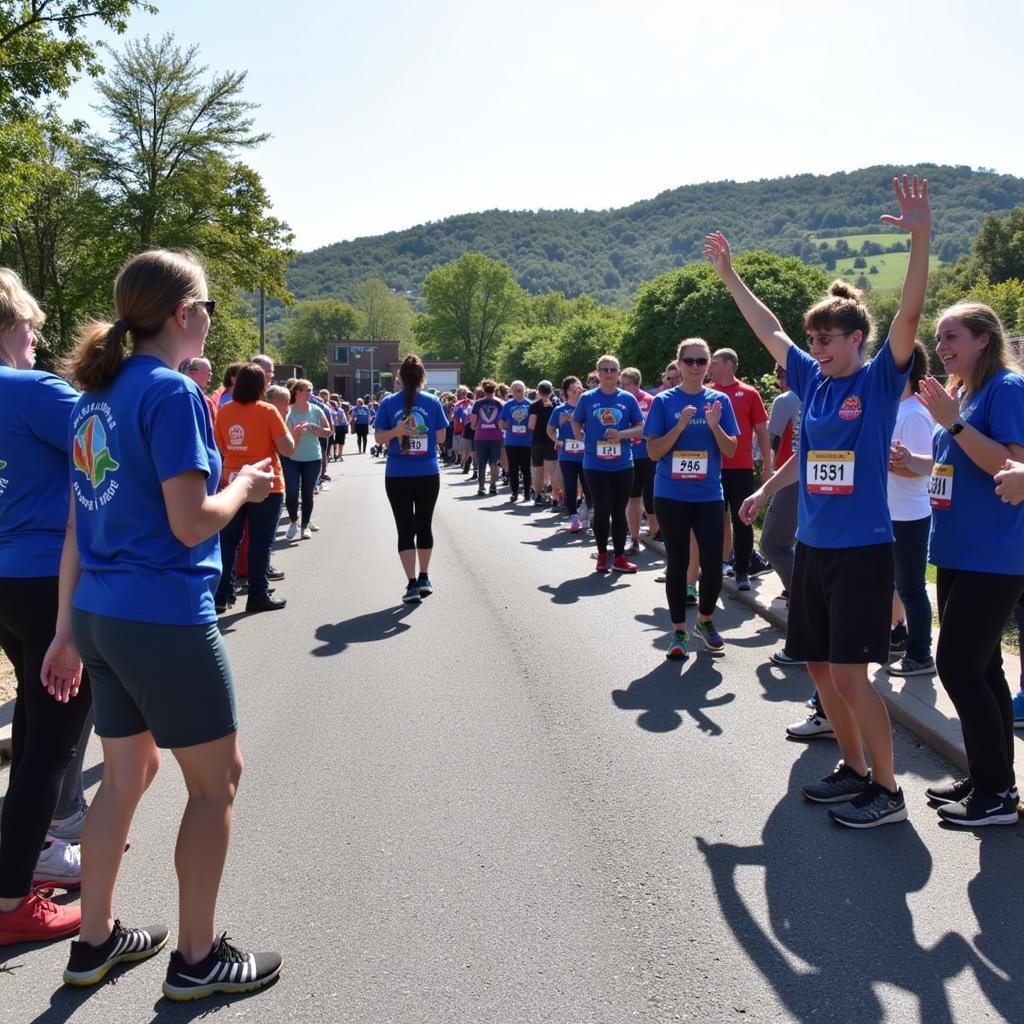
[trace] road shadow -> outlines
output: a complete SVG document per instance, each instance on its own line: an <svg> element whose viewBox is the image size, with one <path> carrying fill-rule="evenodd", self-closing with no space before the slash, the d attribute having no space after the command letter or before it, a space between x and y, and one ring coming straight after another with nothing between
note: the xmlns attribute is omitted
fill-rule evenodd
<svg viewBox="0 0 1024 1024"><path fill-rule="evenodd" d="M814 691L814 684L804 667L779 667L770 661L757 667L755 674L762 691L761 699L767 702L804 703Z"/></svg>
<svg viewBox="0 0 1024 1024"><path fill-rule="evenodd" d="M799 798L799 784L826 775L834 760L834 749L807 748L794 763L787 793L771 811L764 826L761 845L744 847L695 838L709 869L722 915L747 955L778 995L795 1021L808 1022L834 1021L879 1024L889 1018L875 991L879 984L891 985L914 996L919 1004L915 1020L936 1024L954 1020L945 983L969 967L975 970L982 988L1008 1020L1022 1020L1022 971L1019 953L1019 931L1024 895L1013 881L1020 870L1020 836L985 836L981 869L967 892L983 931L977 945L1006 975L998 975L980 958L964 936L950 930L931 948L918 944L908 894L924 889L932 873L932 857L912 823L886 826L865 837L828 822L824 809ZM750 866L763 870L755 896L750 896ZM963 899L959 891L936 893L936 900ZM755 916L750 907L764 904L767 913Z"/></svg>
<svg viewBox="0 0 1024 1024"><path fill-rule="evenodd" d="M402 604L335 623L324 624L316 628L315 637L321 644L310 652L317 657L333 656L342 653L352 644L367 643L390 639L401 634L411 627L403 620L415 610L416 604Z"/></svg>
<svg viewBox="0 0 1024 1024"><path fill-rule="evenodd" d="M570 605L587 598L602 596L629 585L620 581L619 574L599 574L591 572L582 577L564 581L556 586L546 584L538 587L538 591L550 595L553 604Z"/></svg>
<svg viewBox="0 0 1024 1024"><path fill-rule="evenodd" d="M611 694L612 701L619 710L640 711L635 723L646 731L658 733L672 732L683 724L685 715L691 718L700 731L710 736L722 735L722 727L705 713L709 709L723 706L735 700L735 693L727 692L714 696L710 693L724 680L717 661L707 652L692 653L685 662L665 661L648 674L635 680L624 690L614 690Z"/></svg>

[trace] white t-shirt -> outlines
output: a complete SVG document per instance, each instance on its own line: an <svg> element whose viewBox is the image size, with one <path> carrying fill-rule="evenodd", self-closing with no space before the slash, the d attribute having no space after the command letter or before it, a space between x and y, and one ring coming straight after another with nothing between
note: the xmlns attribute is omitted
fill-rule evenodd
<svg viewBox="0 0 1024 1024"><path fill-rule="evenodd" d="M888 476L888 502L891 518L895 521L916 521L930 516L931 512L928 492L929 476L902 477L890 472ZM912 396L900 402L893 434L893 441L900 440L913 454L930 456L932 451L932 438L935 425L930 413Z"/></svg>

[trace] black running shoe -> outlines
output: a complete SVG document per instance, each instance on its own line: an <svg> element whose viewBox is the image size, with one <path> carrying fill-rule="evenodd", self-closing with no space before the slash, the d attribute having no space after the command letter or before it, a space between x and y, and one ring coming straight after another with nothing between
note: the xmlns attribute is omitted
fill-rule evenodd
<svg viewBox="0 0 1024 1024"><path fill-rule="evenodd" d="M158 925L140 929L124 929L119 920L115 920L111 935L101 946L94 946L82 941L72 941L68 963L62 977L66 984L76 986L91 986L101 981L116 964L142 961L150 958L160 951L167 942L168 929Z"/></svg>
<svg viewBox="0 0 1024 1024"><path fill-rule="evenodd" d="M943 805L961 802L970 796L974 788L970 777L963 777L944 784L937 784L926 789L925 794L927 799L938 805Z"/></svg>
<svg viewBox="0 0 1024 1024"><path fill-rule="evenodd" d="M215 943L209 955L197 964L189 964L178 951L172 952L166 978L163 984L163 994L172 1000L185 1001L198 999L217 993L237 994L255 991L272 982L280 973L283 963L281 955L275 952L246 953L231 945L225 932Z"/></svg>

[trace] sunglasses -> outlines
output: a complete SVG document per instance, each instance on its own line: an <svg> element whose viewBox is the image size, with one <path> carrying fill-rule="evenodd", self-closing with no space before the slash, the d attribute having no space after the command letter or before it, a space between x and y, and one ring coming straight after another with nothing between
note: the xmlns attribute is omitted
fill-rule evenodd
<svg viewBox="0 0 1024 1024"><path fill-rule="evenodd" d="M839 338L848 337L854 332L841 332L816 334L805 334L806 344L811 347L815 342L824 347L828 347L831 342Z"/></svg>
<svg viewBox="0 0 1024 1024"><path fill-rule="evenodd" d="M612 366L600 366L597 368L599 372L619 372L619 368Z"/></svg>
<svg viewBox="0 0 1024 1024"><path fill-rule="evenodd" d="M192 308L203 307L207 310L208 316L212 319L214 315L216 304L216 300L208 299L206 300L197 300L191 303Z"/></svg>
<svg viewBox="0 0 1024 1024"><path fill-rule="evenodd" d="M698 366L707 366L710 360L706 357L682 357L679 361L689 367Z"/></svg>

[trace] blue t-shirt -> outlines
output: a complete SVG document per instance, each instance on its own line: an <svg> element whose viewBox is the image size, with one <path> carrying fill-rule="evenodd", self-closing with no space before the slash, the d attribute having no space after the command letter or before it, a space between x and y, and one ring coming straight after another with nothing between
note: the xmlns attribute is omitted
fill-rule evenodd
<svg viewBox="0 0 1024 1024"><path fill-rule="evenodd" d="M816 358L791 345L786 366L789 386L801 399L803 409L799 444L800 474L797 539L808 546L830 549L859 547L887 543L894 539L887 501L888 456L899 403L912 361L901 372L895 365L887 338L872 360L849 377L829 377L822 374Z"/></svg>
<svg viewBox="0 0 1024 1024"><path fill-rule="evenodd" d="M696 395L684 392L677 386L655 396L647 415L645 434L649 437L661 437L670 432L687 406L692 406L697 410L670 450L656 462L654 496L678 501L697 502L723 501L724 497L721 481L722 455L714 435L705 418L705 408L717 401L721 403L720 428L730 436L738 435L739 430L730 400L725 394L706 388Z"/></svg>
<svg viewBox="0 0 1024 1024"><path fill-rule="evenodd" d="M385 474L389 477L406 477L431 475L440 473L437 455L437 431L446 429L447 422L441 402L432 393L419 391L416 396L410 417L412 426L417 430L417 436L409 439L408 449L403 452L400 438L393 438L389 443ZM377 411L375 426L378 430L389 430L394 428L405 415L405 395L403 390L383 398Z"/></svg>
<svg viewBox="0 0 1024 1024"><path fill-rule="evenodd" d="M551 412L551 421L557 424L556 435L559 440L564 442L558 451L558 460L579 463L583 463L584 453L582 448L578 450L566 450L566 442L575 447L575 435L572 428L572 422L576 407L567 403L562 403Z"/></svg>
<svg viewBox="0 0 1024 1024"><path fill-rule="evenodd" d="M78 394L62 378L39 370L16 370L0 364L0 494L0 577L34 578L58 575L68 509L68 425Z"/></svg>
<svg viewBox="0 0 1024 1024"><path fill-rule="evenodd" d="M643 424L644 418L636 398L620 388L611 394L606 394L598 387L583 393L580 398L572 419L584 426L585 442L584 469L614 472L632 468L633 462L632 443L629 439L609 442L604 438L607 429L627 430Z"/></svg>
<svg viewBox="0 0 1024 1024"><path fill-rule="evenodd" d="M364 405L353 408L351 415L351 421L354 425L363 426L369 424L371 417L370 409Z"/></svg>
<svg viewBox="0 0 1024 1024"><path fill-rule="evenodd" d="M995 484L991 476L975 464L944 428L937 427L932 441L935 463L952 469L951 476L945 471L933 472L931 488L932 518L929 561L944 568L1014 575L1024 574L1024 505L1014 506L1003 502L995 492ZM996 372L961 411L961 418L983 434L1000 443L1024 445L1024 377L1004 369Z"/></svg>
<svg viewBox="0 0 1024 1024"><path fill-rule="evenodd" d="M499 414L499 421L505 423L504 442L507 447L531 447L532 437L528 427L529 408L531 403L525 399L521 400L509 399L503 405Z"/></svg>
<svg viewBox="0 0 1024 1024"><path fill-rule="evenodd" d="M191 470L205 474L207 494L216 493L221 475L221 461L207 407L197 384L149 355L132 355L109 387L80 396L70 422L71 485L76 505L77 538L82 572L72 605L78 609L113 618L172 625L200 625L217 621L212 592L222 574L218 533L189 549L171 532L161 483Z"/></svg>

